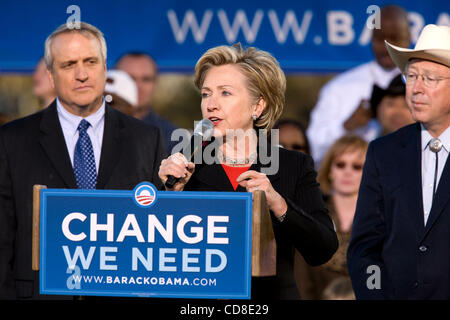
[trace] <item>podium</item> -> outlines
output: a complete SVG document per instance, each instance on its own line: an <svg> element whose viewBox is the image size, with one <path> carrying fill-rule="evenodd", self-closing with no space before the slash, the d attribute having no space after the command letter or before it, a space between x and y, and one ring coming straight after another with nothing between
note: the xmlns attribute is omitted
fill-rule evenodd
<svg viewBox="0 0 450 320"><path fill-rule="evenodd" d="M264 191L258 190L253 192L252 243L252 277L267 276L272 276L276 274L276 245L270 213L266 201L266 197Z"/></svg>
<svg viewBox="0 0 450 320"><path fill-rule="evenodd" d="M89 267L91 261L96 261L100 257L100 265L104 266L105 273L99 273L99 278L103 276L101 291L88 291L75 287L73 295L123 295L121 292L112 293L105 289L115 279L114 272L107 270L122 270L123 265L118 263L133 253L133 270L128 269L130 260L124 261L128 279L134 276L136 268L142 269L138 279L145 276L145 269L150 270L147 275L155 277L147 281L161 282L161 275L184 277L183 284L188 283L186 288L193 287L189 275L212 276L213 287L207 290L203 288L200 296L186 291L194 297L227 298L249 297L250 277L271 276L276 274L276 246L271 217L263 191L256 191L251 195L247 193L209 192L159 192L155 190L155 202L159 199L156 209L140 208L138 204L130 204L131 197L136 201L139 185L148 183L141 183L132 191L96 190L92 191L52 189L39 185L33 186L32 270L39 271L46 270L43 293L52 292L46 284L54 280L54 275L48 278L48 266L52 264L57 252L59 268L68 267L58 278L72 281L76 277L63 275L82 271L83 275L92 271ZM89 233L89 224L94 214L96 228L101 225L99 230L101 238L93 240ZM97 212L102 212L103 203L116 202L120 204L117 210L110 208L97 218ZM231 279L237 280L238 276L242 285L237 293L226 293L235 290L227 285ZM62 233L69 238L62 236L63 246L49 241L55 231L60 238ZM111 221L115 226L114 240L110 239L105 226ZM180 285L182 278L166 278L166 283ZM121 235L133 242L133 248L125 246ZM160 296L175 297L171 291L162 291ZM157 296L151 290L145 293L143 288L139 295ZM77 257L83 257L84 262L79 266L75 265ZM215 291L216 282L224 287L223 291ZM218 273L222 269L232 273L228 276ZM50 260L40 258L40 252L49 256ZM49 201L58 204L49 207ZM204 227L200 237L197 231ZM83 249L83 239L88 242ZM170 225L171 236L167 237ZM160 261L155 265L152 260ZM162 272L174 270L174 273ZM89 199L84 205L84 198ZM184 243L176 244L183 239ZM62 248L64 252L61 258Z"/></svg>
<svg viewBox="0 0 450 320"><path fill-rule="evenodd" d="M40 237L40 190L48 188L44 185L33 185L33 210L32 233L32 271L39 271Z"/></svg>

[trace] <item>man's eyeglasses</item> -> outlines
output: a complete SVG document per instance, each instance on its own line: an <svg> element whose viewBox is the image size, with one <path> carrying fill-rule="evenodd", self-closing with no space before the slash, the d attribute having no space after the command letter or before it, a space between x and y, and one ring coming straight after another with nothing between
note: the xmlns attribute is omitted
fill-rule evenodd
<svg viewBox="0 0 450 320"><path fill-rule="evenodd" d="M402 78L403 82L407 85L412 85L418 80L419 76L421 77L422 81L426 87L432 88L436 88L439 82L443 80L450 79L449 77L439 77L432 75L423 75L425 74L420 75L415 73L409 72L402 74Z"/></svg>

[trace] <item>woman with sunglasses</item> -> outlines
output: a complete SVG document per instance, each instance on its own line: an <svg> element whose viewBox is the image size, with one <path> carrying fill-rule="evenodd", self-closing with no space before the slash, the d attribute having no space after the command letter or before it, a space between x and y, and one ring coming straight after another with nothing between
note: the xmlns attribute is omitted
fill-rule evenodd
<svg viewBox="0 0 450 320"><path fill-rule="evenodd" d="M309 279L309 283L305 283L301 291L302 295L304 299L322 299L324 291L331 282L335 279L345 277L349 285L350 281L347 265L346 254L350 239L351 231L358 195L358 191L362 176L362 169L364 164L368 143L358 136L344 136L336 141L330 148L321 163L319 170L317 179L324 194L326 204L335 227L339 242L339 247L335 255L325 264L318 267L307 267L307 272ZM348 292L342 292L342 296L349 297Z"/></svg>

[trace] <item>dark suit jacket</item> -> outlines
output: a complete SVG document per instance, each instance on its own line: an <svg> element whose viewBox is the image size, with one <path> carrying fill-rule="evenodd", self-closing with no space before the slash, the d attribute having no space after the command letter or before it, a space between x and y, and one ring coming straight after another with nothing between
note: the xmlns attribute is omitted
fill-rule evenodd
<svg viewBox="0 0 450 320"><path fill-rule="evenodd" d="M446 163L440 180L435 198L426 226L424 226L421 173L421 136L419 124L412 124L392 134L373 141L369 146L363 174L348 253L348 266L357 298L362 299L450 299L450 244L449 240L450 228L450 160ZM377 272L367 268L372 265L379 267L381 278L381 289L368 289L367 282L371 288L377 282L374 277Z"/></svg>
<svg viewBox="0 0 450 320"><path fill-rule="evenodd" d="M152 111L151 107L149 114L142 118L142 121L149 124L159 128L163 142L164 149L165 149L167 154L171 154L172 149L180 142L176 141L172 141L171 138L172 132L178 128L166 119Z"/></svg>
<svg viewBox="0 0 450 320"><path fill-rule="evenodd" d="M55 101L48 108L32 115L12 122L0 128L0 297L23 298L38 298L36 274L31 271L32 185L37 184L45 185L50 188L76 188L76 181L57 113ZM133 189L139 182L149 181L160 187L160 180L158 176L159 165L164 155L159 130L140 121L125 115L106 105L104 131L97 185L97 189Z"/></svg>
<svg viewBox="0 0 450 320"><path fill-rule="evenodd" d="M308 263L312 265L319 265L328 261L337 249L338 245L337 239L332 222L325 207L316 178L312 158L304 154L279 148L279 169L277 173L268 177L273 187L287 201L288 209L285 220L281 223L272 215L272 219L277 247L277 277L252 278L252 299L298 299L299 295L293 272L293 261L295 248L300 252ZM184 189L191 191L224 191L233 192L234 190L224 170L220 164L197 164L194 173ZM261 172L262 165L260 159L248 169ZM245 188L238 186L236 192L246 192Z"/></svg>

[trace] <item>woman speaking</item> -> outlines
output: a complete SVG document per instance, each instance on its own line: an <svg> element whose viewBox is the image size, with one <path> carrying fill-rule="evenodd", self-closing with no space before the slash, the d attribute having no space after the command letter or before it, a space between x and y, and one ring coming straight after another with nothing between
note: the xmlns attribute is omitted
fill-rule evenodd
<svg viewBox="0 0 450 320"><path fill-rule="evenodd" d="M286 150L270 144L266 135L260 135L261 131L268 132L281 115L285 101L286 78L276 59L267 52L250 47L245 50L239 44L231 46L221 46L210 49L200 58L195 67L195 84L201 92L201 109L203 118L211 120L214 126L213 139L217 146L214 154L216 161L197 163L190 162L179 152L162 161L159 171L159 176L164 184L170 175L178 179L171 190L178 191L223 191L252 192L259 189L265 192L268 207L271 214L276 243L276 276L252 278L252 299L300 299L293 272L293 260L295 248L301 253L308 264L319 265L328 261L337 249L338 243L332 222L325 207L316 178L312 158L302 153ZM268 146L266 150L271 150L270 158L274 163L268 163L266 158L262 161L261 145ZM269 167L277 170L264 170Z"/></svg>

